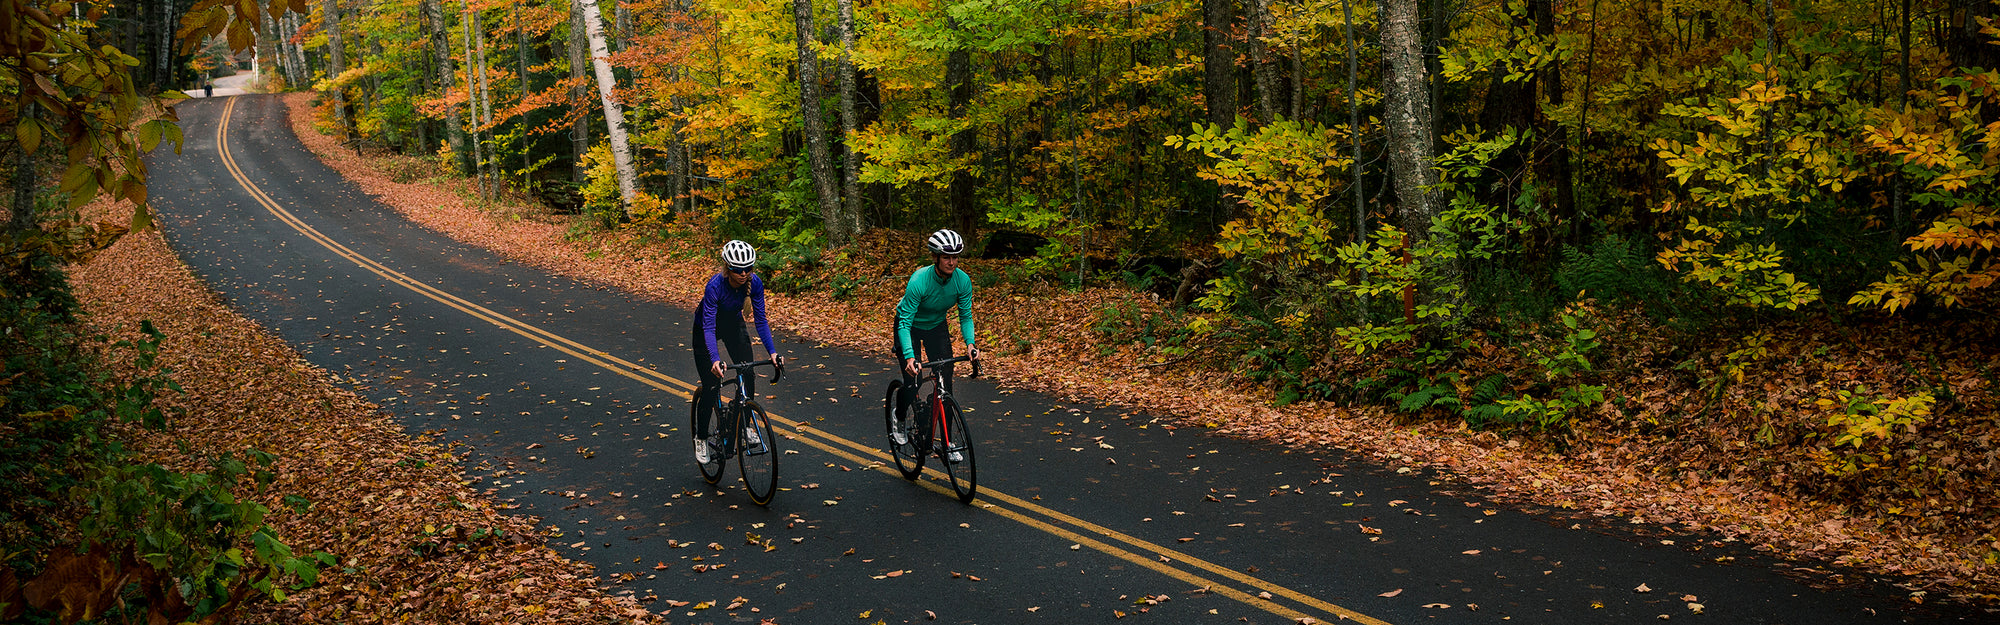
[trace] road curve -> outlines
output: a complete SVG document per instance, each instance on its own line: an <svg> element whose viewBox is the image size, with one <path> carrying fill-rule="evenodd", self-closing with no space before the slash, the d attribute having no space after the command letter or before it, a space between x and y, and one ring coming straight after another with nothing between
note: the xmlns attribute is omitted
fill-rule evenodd
<svg viewBox="0 0 2000 625"><path fill-rule="evenodd" d="M1205 436L1147 413L1072 402L968 379L957 384L978 444L981 497L962 506L935 482L908 483L881 464L880 396L891 375L886 358L779 336L799 365L758 391L783 429L782 491L769 509L752 505L731 473L719 490L705 485L691 465L686 424L688 310L522 266L405 221L324 166L291 135L283 103L274 96L246 95L190 101L179 106L188 141L180 156L164 150L148 159L155 205L174 251L233 306L397 416L407 430L461 445L466 473L561 535L550 540L566 556L595 565L612 593L634 593L673 622L782 622L1083 623L1128 619L1172 623L1362 622L1367 623L1624 623L1666 617L1736 623L1886 623L1974 619L1970 613L1913 612L1880 583L1822 592L1777 574L1751 551L1706 535L1653 536L1610 522L1496 506L1449 478L1424 471L1400 473L1335 450L1307 451Z"/></svg>

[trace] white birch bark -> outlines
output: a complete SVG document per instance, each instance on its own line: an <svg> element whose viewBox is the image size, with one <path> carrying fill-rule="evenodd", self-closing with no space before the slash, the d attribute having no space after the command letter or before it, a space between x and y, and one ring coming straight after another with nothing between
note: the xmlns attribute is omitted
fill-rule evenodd
<svg viewBox="0 0 2000 625"><path fill-rule="evenodd" d="M618 178L622 201L628 209L636 199L636 173L632 158L621 105L615 97L616 79L608 60L609 52L604 32L602 15L596 0L578 0L584 12L583 18L590 43L591 59L606 120L607 132Z"/></svg>

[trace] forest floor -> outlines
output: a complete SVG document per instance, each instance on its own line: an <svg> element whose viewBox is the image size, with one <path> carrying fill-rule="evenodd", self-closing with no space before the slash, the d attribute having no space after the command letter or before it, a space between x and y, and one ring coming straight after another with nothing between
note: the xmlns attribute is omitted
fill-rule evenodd
<svg viewBox="0 0 2000 625"><path fill-rule="evenodd" d="M468 488L448 449L401 432L392 419L306 363L281 342L225 308L178 263L156 233L135 233L73 274L95 324L113 336L130 335L138 319L165 320L165 358L189 392L174 401L187 411L177 428L144 447L164 460L174 458L169 438L191 440L195 449L285 448L291 461L273 492L293 492L323 503L305 514L277 512L271 521L301 549L344 542L351 558L313 589L259 617L265 621L384 622L413 611L450 614L466 622L553 622L581 612L612 618L652 618L634 604L602 595L590 569L541 546L532 522ZM1286 445L1344 449L1393 467L1440 468L1495 498L1580 516L1622 516L1652 527L1723 536L1796 562L1790 573L1827 586L1885 577L1909 591L1912 602L1954 600L2000 607L2000 567L1957 532L1920 531L1862 512L1739 480L1665 474L1642 459L1665 453L1673 438L1639 436L1554 451L1544 445L1468 429L1460 421L1413 420L1382 407L1306 401L1273 408L1269 389L1245 383L1222 365L1162 365L1140 345L1106 346L1092 327L1106 309L1158 310L1157 298L1121 288L1068 289L1004 284L980 292L977 315L992 374L1007 384L1075 399L1109 403L1176 417L1182 426ZM469 180L443 178L414 158L360 156L313 129L310 94L289 94L294 130L305 144L346 178L414 222L520 262L669 303L691 304L715 267L707 246L681 240L642 240L631 232L593 230L527 201L479 202ZM837 299L825 290L769 297L773 324L815 341L868 350L886 349L889 308L908 273L924 261L917 235L881 231L831 254L851 278ZM456 540L433 528L504 528L507 536L462 542L469 547L426 558L412 557L411 545L372 542L367 536L435 536L441 544ZM967 259L963 266L972 274L1000 268L991 261ZM244 418L271 424L260 428L225 427ZM390 593L430 585L444 592Z"/></svg>

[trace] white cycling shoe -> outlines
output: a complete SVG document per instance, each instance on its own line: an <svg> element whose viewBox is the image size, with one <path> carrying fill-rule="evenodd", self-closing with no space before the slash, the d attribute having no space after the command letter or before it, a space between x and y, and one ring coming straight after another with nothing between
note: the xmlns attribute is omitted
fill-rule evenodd
<svg viewBox="0 0 2000 625"><path fill-rule="evenodd" d="M710 463L711 459L711 451L708 442L704 439L696 439L694 442L694 456L698 464L705 465Z"/></svg>

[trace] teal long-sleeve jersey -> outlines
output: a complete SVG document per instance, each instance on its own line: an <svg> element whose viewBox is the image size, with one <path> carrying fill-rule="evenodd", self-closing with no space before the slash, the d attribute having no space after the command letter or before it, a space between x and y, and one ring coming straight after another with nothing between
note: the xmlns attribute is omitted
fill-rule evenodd
<svg viewBox="0 0 2000 625"><path fill-rule="evenodd" d="M916 351L910 333L912 328L933 328L944 322L947 312L957 306L962 339L969 348L974 344L974 324L972 316L972 282L964 270L955 270L947 280L938 280L934 266L927 266L914 271L910 278L904 295L896 309L896 331L903 347L903 359L916 358Z"/></svg>

